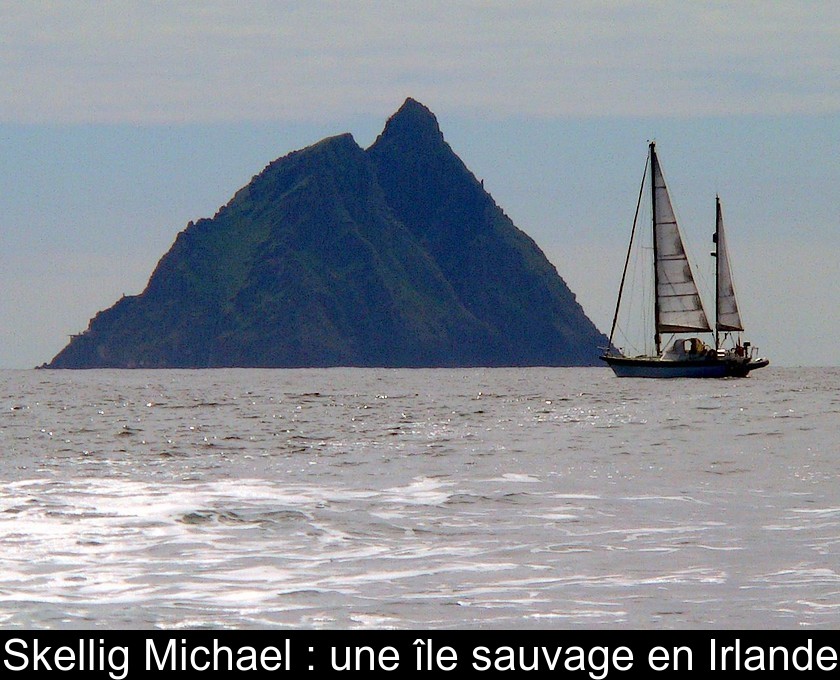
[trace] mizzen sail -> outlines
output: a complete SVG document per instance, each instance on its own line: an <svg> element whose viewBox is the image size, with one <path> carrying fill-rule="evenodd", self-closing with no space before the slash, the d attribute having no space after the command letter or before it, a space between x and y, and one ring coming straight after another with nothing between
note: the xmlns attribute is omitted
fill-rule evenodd
<svg viewBox="0 0 840 680"><path fill-rule="evenodd" d="M740 316L734 288L732 274L724 232L721 206L719 197L716 201L716 230L715 234L717 263L716 326L717 331L744 331Z"/></svg>
<svg viewBox="0 0 840 680"><path fill-rule="evenodd" d="M654 148L651 143L651 167L653 187L653 213L656 296L656 333L707 332L711 330L689 263L664 179Z"/></svg>

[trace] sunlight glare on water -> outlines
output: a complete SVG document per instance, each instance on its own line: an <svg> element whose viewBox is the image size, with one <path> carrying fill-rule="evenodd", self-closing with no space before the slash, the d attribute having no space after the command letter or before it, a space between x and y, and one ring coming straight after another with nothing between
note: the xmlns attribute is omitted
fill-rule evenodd
<svg viewBox="0 0 840 680"><path fill-rule="evenodd" d="M0 622L6 627L203 627L416 628L695 627L750 628L840 625L840 501L837 432L840 428L840 370L768 368L744 380L620 380L604 369L92 371L0 371L0 541L4 567L0 577Z"/></svg>

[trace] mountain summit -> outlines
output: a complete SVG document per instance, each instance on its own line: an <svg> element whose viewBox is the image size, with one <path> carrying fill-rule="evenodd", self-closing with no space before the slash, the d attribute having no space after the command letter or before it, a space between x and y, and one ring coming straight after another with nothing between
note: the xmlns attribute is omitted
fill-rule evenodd
<svg viewBox="0 0 840 680"><path fill-rule="evenodd" d="M131 367L480 366L593 365L607 340L591 323L560 276L535 243L512 223L445 141L433 112L408 98L369 149L361 149L350 134L331 137L272 162L211 218L189 223L157 265L143 294L125 297L96 316L47 366L53 368Z"/></svg>

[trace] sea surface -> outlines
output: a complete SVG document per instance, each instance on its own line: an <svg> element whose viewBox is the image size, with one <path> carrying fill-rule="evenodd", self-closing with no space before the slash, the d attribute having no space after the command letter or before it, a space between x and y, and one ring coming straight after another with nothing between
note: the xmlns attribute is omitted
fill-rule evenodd
<svg viewBox="0 0 840 680"><path fill-rule="evenodd" d="M619 380L606 369L75 371L1 371L0 378L0 624L5 628L492 628L840 628L840 369L769 369L740 380Z"/></svg>

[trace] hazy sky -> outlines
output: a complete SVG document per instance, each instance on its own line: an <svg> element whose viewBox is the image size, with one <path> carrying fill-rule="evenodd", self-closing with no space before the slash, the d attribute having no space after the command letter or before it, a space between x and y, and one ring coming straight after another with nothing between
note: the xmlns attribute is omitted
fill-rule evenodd
<svg viewBox="0 0 840 680"><path fill-rule="evenodd" d="M188 220L210 216L271 160L329 135L349 131L366 147L408 95L433 109L448 141L512 219L543 248L597 325L607 333L649 138L655 138L679 217L698 258L706 267L716 191L722 196L747 334L778 365L840 365L840 322L840 3L833 1L648 2L546 1L301 2L5 1L0 12L0 367L30 367L51 359L90 318L123 295L141 292L153 268Z"/></svg>

